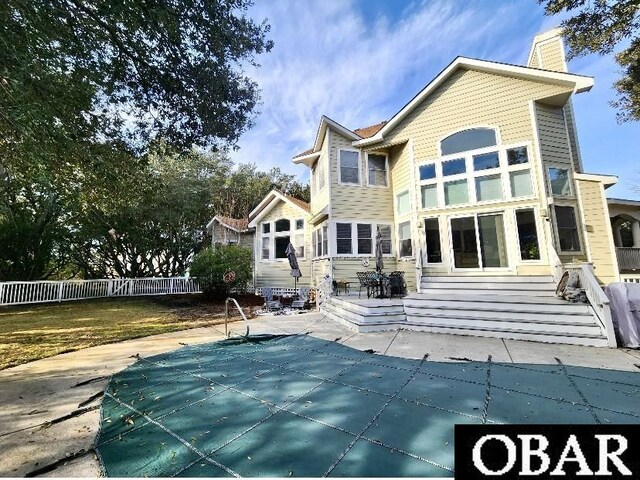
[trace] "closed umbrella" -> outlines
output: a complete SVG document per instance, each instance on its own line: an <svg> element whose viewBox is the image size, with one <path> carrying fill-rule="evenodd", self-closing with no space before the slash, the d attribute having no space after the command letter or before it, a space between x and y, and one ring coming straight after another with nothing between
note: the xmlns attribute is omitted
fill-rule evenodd
<svg viewBox="0 0 640 480"><path fill-rule="evenodd" d="M375 247L376 265L376 272L381 274L384 268L383 257L382 240L382 236L380 231L380 227L378 225L377 230Z"/></svg>
<svg viewBox="0 0 640 480"><path fill-rule="evenodd" d="M297 291L297 279L301 277L301 271L300 271L294 247L290 241L285 251L285 254L287 257L291 268L290 275L294 277L294 290Z"/></svg>

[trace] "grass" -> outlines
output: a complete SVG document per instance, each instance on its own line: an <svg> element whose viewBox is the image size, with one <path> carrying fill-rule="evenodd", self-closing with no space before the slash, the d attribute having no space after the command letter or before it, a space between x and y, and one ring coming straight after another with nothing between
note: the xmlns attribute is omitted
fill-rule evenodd
<svg viewBox="0 0 640 480"><path fill-rule="evenodd" d="M211 325L221 322L223 318L222 307L203 309L182 308L148 299L103 299L95 300L43 305L33 305L0 309L0 369L59 354L89 347L157 334Z"/></svg>

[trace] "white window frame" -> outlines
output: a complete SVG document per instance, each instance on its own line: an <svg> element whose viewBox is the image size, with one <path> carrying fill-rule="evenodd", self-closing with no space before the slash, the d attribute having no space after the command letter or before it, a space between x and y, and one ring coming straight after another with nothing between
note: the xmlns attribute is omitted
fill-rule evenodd
<svg viewBox="0 0 640 480"><path fill-rule="evenodd" d="M552 213L552 218L553 224L552 228L558 255L576 256L583 255L585 251L585 239L582 233L580 212L577 205L570 201L566 202L560 201L555 201L551 207ZM562 250L561 247L558 228L555 207L569 207L573 208L576 225L576 229L578 234L578 239L580 243L580 250Z"/></svg>
<svg viewBox="0 0 640 480"><path fill-rule="evenodd" d="M420 200L418 211L425 212L433 208L452 209L459 208L463 206L482 206L500 203L519 202L524 200L535 199L537 194L532 156L533 150L531 141L508 144L503 144L462 152L420 162L416 166L416 178L420 179L419 170L421 166L434 164L436 169L435 179L419 180ZM502 198L498 199L477 201L476 179L483 176L500 175L502 191ZM445 183L466 179L468 191L469 202L449 205L445 203ZM529 170L531 183L531 196L513 196L510 183L511 172ZM499 167L475 171L473 167L473 157L491 152L498 152ZM422 207L422 186L437 184L437 207ZM443 176L443 162L463 158L465 161L466 173ZM523 164L508 165L507 150L522 147L527 148L528 162ZM500 140L499 133L497 139Z"/></svg>
<svg viewBox="0 0 640 480"><path fill-rule="evenodd" d="M412 201L411 196L410 189L407 189L400 192L394 196L394 210L396 214L401 217L411 214L413 210L412 207ZM399 208L400 204L399 200L399 196L407 194L408 202L408 210L405 212L399 212Z"/></svg>
<svg viewBox="0 0 640 480"><path fill-rule="evenodd" d="M399 222L397 225L396 234L397 245L398 259L409 259L415 257L415 250L413 234L413 226L411 221L408 220L403 222ZM401 245L400 230L403 225L408 225L409 229L409 235L410 235L409 239L411 243L411 255L401 255Z"/></svg>
<svg viewBox="0 0 640 480"><path fill-rule="evenodd" d="M335 257L346 258L370 258L375 257L375 243L378 226L385 226L390 228L390 253L382 255L386 258L394 258L394 242L394 224L391 222L382 222L375 220L336 219L331 222L330 234L334 240L330 246L331 255ZM337 230L336 223L347 224L351 224L351 241L352 243L351 254L337 254ZM372 229L371 237L372 247L372 254L359 254L357 243L357 224L370 224Z"/></svg>
<svg viewBox="0 0 640 480"><path fill-rule="evenodd" d="M337 165L338 167L338 184L342 186L358 187L362 186L362 175L363 177L362 168L362 159L361 153L359 150L347 148L339 148L338 151ZM357 164L358 168L358 183L344 182L342 181L341 160L341 151L350 152L354 152L358 154L358 160Z"/></svg>
<svg viewBox="0 0 640 480"><path fill-rule="evenodd" d="M573 175L572 168L568 166L555 163L545 163L546 182L548 189L548 195L555 198L560 199L575 199L575 192ZM568 179L570 192L568 195L554 194L552 188L550 174L550 169L552 168L562 170L566 170L568 173Z"/></svg>
<svg viewBox="0 0 640 480"><path fill-rule="evenodd" d="M366 184L368 187L375 188L390 189L389 168L389 157L387 153L381 152L371 151L373 152L366 152L365 159ZM369 172L369 155L384 156L385 158L385 179L386 185L374 185L370 183Z"/></svg>
<svg viewBox="0 0 640 480"><path fill-rule="evenodd" d="M311 258L316 259L322 259L329 258L329 248L331 244L327 241L331 230L327 221L322 223L312 230L312 247ZM319 255L317 253L317 245L318 235L320 239L321 250L325 250L324 249L325 242L327 247L326 250ZM325 226L327 229L326 233L328 238L324 239L324 230Z"/></svg>
<svg viewBox="0 0 640 480"><path fill-rule="evenodd" d="M423 265L428 267L433 266L442 266L445 262L445 257L446 253L443 248L443 239L447 239L442 234L442 224L440 216L432 216L421 217L420 220L422 223L422 228L417 231L422 232L423 239L425 247L424 250L423 261ZM433 220L434 218L438 224L438 232L440 240L440 250L441 262L428 262L428 245L426 241L426 229L424 225L427 220Z"/></svg>
<svg viewBox="0 0 640 480"><path fill-rule="evenodd" d="M304 229L296 229L295 226L296 219L285 217L279 217L279 218L266 222L262 222L260 228L260 237L261 241L260 246L260 262L278 262L287 261L287 257L280 258L276 258L275 245L275 239L278 237L289 237L291 243L297 248L293 241L296 235L303 235L305 246L304 256L298 256L297 259L303 259L307 258L306 239L304 236ZM275 222L282 219L289 220L290 224L290 229L286 231L278 232L275 231ZM262 241L267 237L269 244L269 259L262 258ZM270 224L270 232L266 234L262 232L262 224Z"/></svg>
<svg viewBox="0 0 640 480"><path fill-rule="evenodd" d="M512 210L512 217L515 235L517 240L516 244L518 252L517 253L519 262L526 264L538 264L547 263L544 259L543 252L542 237L544 234L543 226L540 219L539 210L537 206L523 206L521 207L517 207ZM534 216L540 259L536 260L526 260L522 258L520 247L520 242L517 218L517 211L531 210Z"/></svg>

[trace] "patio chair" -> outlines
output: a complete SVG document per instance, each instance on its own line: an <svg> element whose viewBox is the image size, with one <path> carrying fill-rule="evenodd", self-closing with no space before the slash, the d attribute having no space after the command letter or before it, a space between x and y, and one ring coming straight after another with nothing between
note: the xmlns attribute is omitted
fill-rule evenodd
<svg viewBox="0 0 640 480"><path fill-rule="evenodd" d="M406 284L404 278L404 272L400 271L394 271L389 274L389 295L392 299L395 296L400 297L404 297L406 294Z"/></svg>
<svg viewBox="0 0 640 480"><path fill-rule="evenodd" d="M265 304L264 305L266 311L278 311L283 309L282 305L279 300L274 300L273 295L273 288L263 288L262 293L264 300Z"/></svg>
<svg viewBox="0 0 640 480"><path fill-rule="evenodd" d="M291 305L291 309L302 309L309 300L310 287L299 287L299 293L298 298L293 301Z"/></svg>
<svg viewBox="0 0 640 480"><path fill-rule="evenodd" d="M367 298L370 298L372 291L375 292L378 287L378 274L373 271L368 271L364 272L357 272L356 274L359 281L359 299L361 295L361 291L363 287L367 289Z"/></svg>

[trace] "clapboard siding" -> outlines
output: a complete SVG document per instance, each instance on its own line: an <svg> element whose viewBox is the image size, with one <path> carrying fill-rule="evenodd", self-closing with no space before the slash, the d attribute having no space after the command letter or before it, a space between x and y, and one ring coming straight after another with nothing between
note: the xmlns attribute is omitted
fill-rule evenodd
<svg viewBox="0 0 640 480"><path fill-rule="evenodd" d="M564 57L564 51L561 38L557 37L552 40L539 44L538 48L539 50L541 63L540 67L546 70L550 70L562 72L566 72Z"/></svg>
<svg viewBox="0 0 640 480"><path fill-rule="evenodd" d="M313 171L313 175L317 174L319 165L324 165L325 181L325 186L321 191L317 192L315 190L315 184L313 177L311 183L312 192L310 206L312 216L318 213L329 204L330 198L330 189L329 185L330 181L329 172L329 157L330 143L328 139L328 132L323 142L320 156L316 163Z"/></svg>
<svg viewBox="0 0 640 480"><path fill-rule="evenodd" d="M608 214L604 207L606 201L602 183L596 181L576 180L580 197L586 232L595 273L598 279L605 284L618 281L618 275L616 253L613 245L611 228Z"/></svg>
<svg viewBox="0 0 640 480"><path fill-rule="evenodd" d="M385 144L396 144L411 138L414 142L415 157L417 162L439 157L438 145L440 140L453 132L479 125L490 125L499 127L502 143L513 143L533 140L533 133L529 104L531 99L536 100L567 92L566 88L486 73L462 69L453 74L431 95L386 135Z"/></svg>
<svg viewBox="0 0 640 480"><path fill-rule="evenodd" d="M293 287L294 279L290 275L290 267L287 259L281 259L265 261L261 259L262 233L262 223L275 221L276 219L286 218L292 221L291 229L295 228L294 221L297 219L305 219L305 258L299 258L298 260L302 276L299 280L299 285L308 286L311 282L311 257L312 253L310 228L308 214L284 201L280 201L277 205L272 208L258 224L256 231L256 254L257 258L256 265L256 287ZM295 238L291 238L292 243Z"/></svg>
<svg viewBox="0 0 640 480"><path fill-rule="evenodd" d="M571 99L570 99L564 107L564 112L568 136L571 149L571 155L575 172L582 172L582 168L579 145L575 125L575 121L574 112Z"/></svg>
<svg viewBox="0 0 640 480"><path fill-rule="evenodd" d="M393 203L391 187L368 187L365 154L361 151L360 158L360 185L342 185L339 181L338 153L340 149L352 149L352 141L331 130L330 134L331 144L330 150L331 178L331 209L333 218L366 218L370 220L393 222Z"/></svg>
<svg viewBox="0 0 640 480"><path fill-rule="evenodd" d="M571 169L573 166L573 160L571 154L571 150L565 123L564 112L562 108L536 103L536 114L541 155L543 162L557 164L565 166Z"/></svg>

